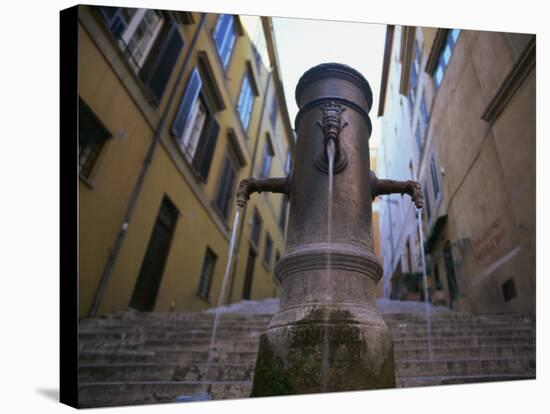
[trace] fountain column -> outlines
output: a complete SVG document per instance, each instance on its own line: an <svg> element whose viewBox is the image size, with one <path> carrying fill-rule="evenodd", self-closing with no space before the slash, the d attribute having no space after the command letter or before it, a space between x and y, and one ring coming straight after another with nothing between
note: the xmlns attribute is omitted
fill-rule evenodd
<svg viewBox="0 0 550 414"><path fill-rule="evenodd" d="M377 180L370 174L368 141L372 128L368 113L372 105L372 92L366 79L356 70L342 64L321 64L305 72L296 87L296 100L300 109L295 121L297 139L294 166L287 188L290 193L290 206L286 250L276 266L275 274L281 285L281 306L261 338L255 372L252 396L262 396L387 388L395 387L393 344L388 330L375 305L375 285L381 279L382 269L373 251L371 208ZM333 184L332 229L329 244L327 224L329 180L326 147L329 139L336 143Z"/></svg>

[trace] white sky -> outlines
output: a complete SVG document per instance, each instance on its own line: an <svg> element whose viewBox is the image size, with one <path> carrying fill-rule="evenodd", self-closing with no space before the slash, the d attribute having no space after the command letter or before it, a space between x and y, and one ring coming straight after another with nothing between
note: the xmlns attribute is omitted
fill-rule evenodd
<svg viewBox="0 0 550 414"><path fill-rule="evenodd" d="M370 141L370 147L377 147L381 125L378 121L377 115L386 25L376 24L326 21L328 20L311 20L292 18L279 18L273 17L275 38L284 88L292 126L298 109L294 97L295 88L301 75L310 68L320 63L335 62L346 64L361 72L369 82L373 92L373 104L370 114L373 125L373 131Z"/></svg>

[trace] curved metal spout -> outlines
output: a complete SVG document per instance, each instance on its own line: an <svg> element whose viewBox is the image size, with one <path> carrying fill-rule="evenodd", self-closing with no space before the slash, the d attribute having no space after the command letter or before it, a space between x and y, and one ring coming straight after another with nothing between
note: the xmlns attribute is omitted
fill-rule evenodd
<svg viewBox="0 0 550 414"><path fill-rule="evenodd" d="M420 185L418 182L410 180L404 181L398 181L387 179L378 179L374 173L375 172L370 171L370 179L372 199L379 195L398 194L408 194L411 198L417 208L419 209L423 208L423 201L424 199L422 190Z"/></svg>
<svg viewBox="0 0 550 414"><path fill-rule="evenodd" d="M236 202L238 207L244 208L252 193L256 192L260 193L264 191L275 193L283 193L290 197L290 178L288 177L258 179L254 178L247 178L242 180L239 185L237 192L237 198Z"/></svg>

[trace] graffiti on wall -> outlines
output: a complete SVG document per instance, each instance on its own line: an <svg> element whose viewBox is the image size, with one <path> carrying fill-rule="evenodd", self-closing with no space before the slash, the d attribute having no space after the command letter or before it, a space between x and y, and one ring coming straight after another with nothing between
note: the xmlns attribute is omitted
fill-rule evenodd
<svg viewBox="0 0 550 414"><path fill-rule="evenodd" d="M474 259L478 262L483 261L489 258L496 260L499 256L499 252L501 249L501 243L506 233L505 229L500 218L498 218L490 224L480 236L474 239L472 244Z"/></svg>

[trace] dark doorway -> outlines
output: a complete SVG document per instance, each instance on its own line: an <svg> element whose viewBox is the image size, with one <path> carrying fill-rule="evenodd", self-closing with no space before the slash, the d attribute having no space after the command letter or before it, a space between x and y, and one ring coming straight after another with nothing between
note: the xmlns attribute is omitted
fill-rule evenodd
<svg viewBox="0 0 550 414"><path fill-rule="evenodd" d="M141 311L152 311L155 303L171 242L178 215L178 211L173 204L168 198L164 197L153 229L135 286L130 304L131 308Z"/></svg>
<svg viewBox="0 0 550 414"><path fill-rule="evenodd" d="M453 259L451 244L449 241L446 241L443 250L444 259L445 263L445 269L446 271L449 290L450 301L451 309L453 306L453 302L457 299L458 295L458 287L455 274L454 260Z"/></svg>
<svg viewBox="0 0 550 414"><path fill-rule="evenodd" d="M242 300L249 300L251 296L251 292L253 277L254 267L257 254L253 248L249 248L249 254L247 264L242 296Z"/></svg>

